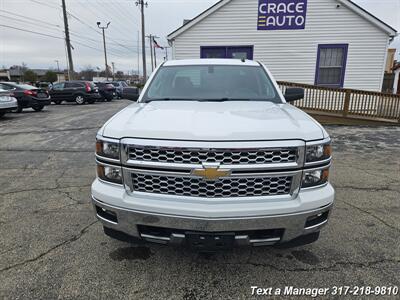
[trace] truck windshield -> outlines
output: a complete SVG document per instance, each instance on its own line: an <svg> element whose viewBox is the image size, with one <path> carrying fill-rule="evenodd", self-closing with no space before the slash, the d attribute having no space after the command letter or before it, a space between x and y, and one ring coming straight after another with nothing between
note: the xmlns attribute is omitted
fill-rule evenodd
<svg viewBox="0 0 400 300"><path fill-rule="evenodd" d="M219 65L196 65L192 66L173 66L161 67L150 84L142 101L146 102L175 100L190 101L267 101L277 103L282 103L281 99L278 94L271 80L265 71L261 66L241 66Z"/></svg>

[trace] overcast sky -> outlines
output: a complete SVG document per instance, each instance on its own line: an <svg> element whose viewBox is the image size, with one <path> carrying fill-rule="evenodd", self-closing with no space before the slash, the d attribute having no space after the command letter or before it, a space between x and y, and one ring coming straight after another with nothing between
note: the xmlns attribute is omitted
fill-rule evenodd
<svg viewBox="0 0 400 300"><path fill-rule="evenodd" d="M97 28L96 22L100 21L104 24L110 21L110 26L107 32L109 64L114 61L116 70L137 70L138 62L138 32L140 28L139 10L135 5L135 0L66 0L68 10L71 14L69 20L75 69L79 70L88 66L97 67L104 69L104 61L102 39L101 33ZM60 8L61 0L0 0L0 66L10 66L24 62L31 68L56 68L58 59L61 69L66 67L65 45L63 39L63 27L62 12ZM168 45L164 37L182 24L183 19L190 19L218 1L214 0L147 0L149 5L146 11L146 33L156 34L160 45ZM400 0L353 0L358 4L399 31L400 31ZM19 31L14 28L37 32L51 36L42 36L31 33ZM400 37L390 46L400 48ZM165 52L158 50L158 60L163 60ZM1 25L11 26L16 28L2 27ZM396 59L400 60L399 53Z"/></svg>

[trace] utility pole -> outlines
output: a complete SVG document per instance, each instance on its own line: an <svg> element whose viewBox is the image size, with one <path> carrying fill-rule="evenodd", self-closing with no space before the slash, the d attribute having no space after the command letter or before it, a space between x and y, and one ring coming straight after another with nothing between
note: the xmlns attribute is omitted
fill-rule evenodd
<svg viewBox="0 0 400 300"><path fill-rule="evenodd" d="M154 57L154 61L155 65L154 67L157 68L157 56L156 47L154 46L154 42L153 44Z"/></svg>
<svg viewBox="0 0 400 300"><path fill-rule="evenodd" d="M154 56L153 49L153 37L150 33L150 35L145 37L149 38L150 44L151 61L152 72L153 70L154 72L154 59L153 54Z"/></svg>
<svg viewBox="0 0 400 300"><path fill-rule="evenodd" d="M110 63L112 64L112 70L113 82L115 79L115 63L114 62Z"/></svg>
<svg viewBox="0 0 400 300"><path fill-rule="evenodd" d="M136 2L136 6L140 6L141 14L141 20L142 46L142 50L143 70L143 74L144 82L148 81L147 80L146 58L145 41L145 24L144 7L148 7L148 3L143 0L137 0Z"/></svg>
<svg viewBox="0 0 400 300"><path fill-rule="evenodd" d="M106 46L105 33L105 29L109 29L108 28L111 22L108 22L106 26L100 26L101 24L101 22L97 22L98 27L101 29L102 29L103 37L104 54L105 56L105 66L106 80L108 81L109 78L108 73L108 68L107 55Z"/></svg>
<svg viewBox="0 0 400 300"><path fill-rule="evenodd" d="M60 72L59 61L60 60L55 60L55 61L57 64L57 68L58 72Z"/></svg>
<svg viewBox="0 0 400 300"><path fill-rule="evenodd" d="M151 36L153 37L153 42L152 40L151 46L153 50L154 54L154 69L157 68L157 59L156 44L156 40L154 39L159 39L160 37L155 35Z"/></svg>
<svg viewBox="0 0 400 300"><path fill-rule="evenodd" d="M72 55L70 37L69 32L68 21L67 12L65 2L65 0L62 0L62 6L64 22L65 32L65 36L67 51L68 58L69 72L69 80L73 79L74 69Z"/></svg>
<svg viewBox="0 0 400 300"><path fill-rule="evenodd" d="M137 35L137 39L138 37L137 44L137 57L138 55L137 60L138 58L137 65L137 70L138 80L140 76L140 53L139 55L140 51L140 34L138 30Z"/></svg>
<svg viewBox="0 0 400 300"><path fill-rule="evenodd" d="M65 46L64 44L65 48L66 62L67 72L68 80L71 80L71 74L69 65L68 54L66 43L66 41L64 41L65 43L64 42Z"/></svg>
<svg viewBox="0 0 400 300"><path fill-rule="evenodd" d="M154 42L155 38L160 38L157 36L153 36L153 41L152 46L154 53L154 68L157 68L157 56L155 44Z"/></svg>
<svg viewBox="0 0 400 300"><path fill-rule="evenodd" d="M168 61L169 57L168 59L168 49L171 47L166 47L168 46L164 47L165 51L165 55L164 60L167 61Z"/></svg>

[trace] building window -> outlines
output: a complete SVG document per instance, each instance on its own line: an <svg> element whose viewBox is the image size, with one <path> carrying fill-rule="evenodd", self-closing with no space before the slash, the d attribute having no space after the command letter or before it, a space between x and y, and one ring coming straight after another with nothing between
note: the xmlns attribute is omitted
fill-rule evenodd
<svg viewBox="0 0 400 300"><path fill-rule="evenodd" d="M344 83L345 73L347 58L348 48L348 44L334 44L332 45L319 45L318 48L317 63L315 81L315 85L330 87L343 87Z"/></svg>
<svg viewBox="0 0 400 300"><path fill-rule="evenodd" d="M228 58L247 59L252 60L253 58L253 46L202 46L201 49L201 58Z"/></svg>

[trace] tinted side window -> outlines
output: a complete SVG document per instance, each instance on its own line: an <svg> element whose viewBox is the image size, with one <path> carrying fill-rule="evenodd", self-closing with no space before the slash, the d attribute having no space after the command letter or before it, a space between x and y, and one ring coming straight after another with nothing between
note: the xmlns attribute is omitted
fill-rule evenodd
<svg viewBox="0 0 400 300"><path fill-rule="evenodd" d="M64 83L58 83L53 85L53 90L62 90L64 87Z"/></svg>
<svg viewBox="0 0 400 300"><path fill-rule="evenodd" d="M68 88L79 88L83 87L83 84L79 83L66 83L65 87Z"/></svg>
<svg viewBox="0 0 400 300"><path fill-rule="evenodd" d="M7 85L1 84L0 85L0 89L6 90L10 90L14 89L14 88Z"/></svg>

